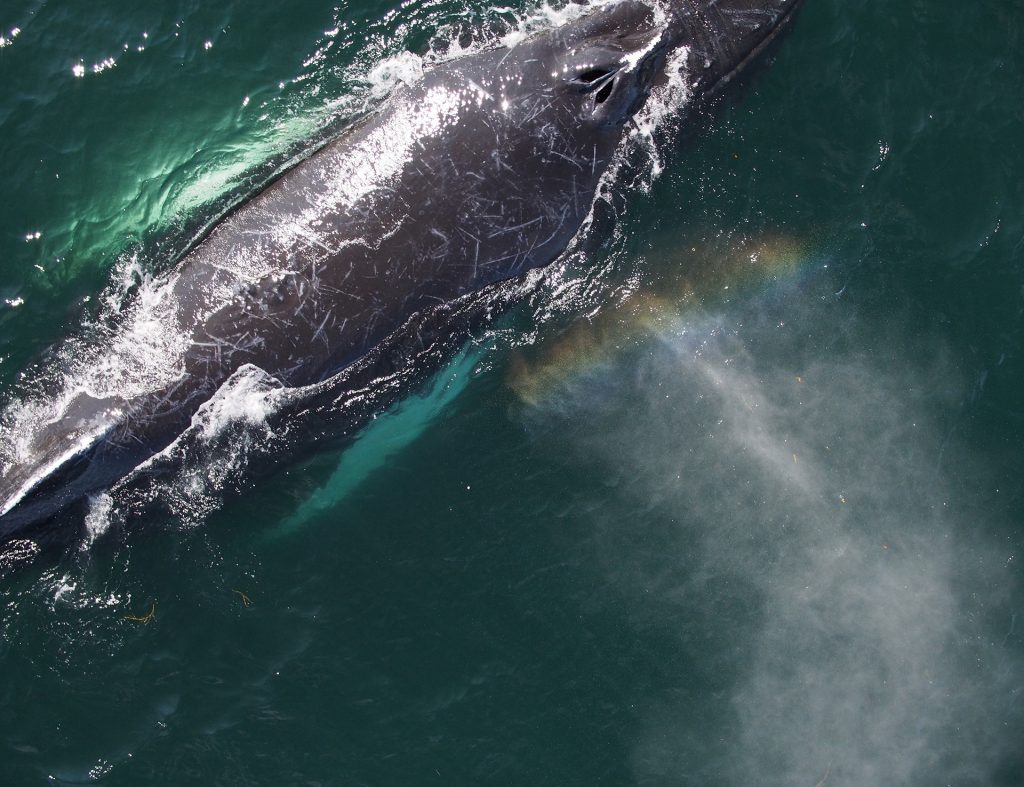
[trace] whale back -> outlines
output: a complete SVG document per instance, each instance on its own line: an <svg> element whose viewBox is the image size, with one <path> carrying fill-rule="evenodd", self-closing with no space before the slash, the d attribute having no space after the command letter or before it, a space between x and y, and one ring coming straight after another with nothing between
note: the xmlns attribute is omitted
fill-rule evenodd
<svg viewBox="0 0 1024 787"><path fill-rule="evenodd" d="M597 184L617 146L624 124L646 96L647 85L624 67L623 59L657 38L649 7L630 1L520 42L440 64L415 84L399 86L383 105L216 224L208 236L147 292L145 306L129 316L118 339L99 349L99 366L121 369L146 367L133 376L97 376L75 391L75 380L34 423L11 425L29 431L17 456L6 456L0 471L0 521L6 532L47 516L112 482L174 441L224 383L242 367L254 366L285 387L309 386L335 374L382 342L402 324L432 307L549 263L565 249L589 210ZM158 347L137 347L130 339L143 323L156 324L163 338ZM604 68L598 85L585 73Z"/></svg>
<svg viewBox="0 0 1024 787"><path fill-rule="evenodd" d="M387 341L401 326L427 324L421 317L442 305L551 262L565 251L590 211L595 193L633 115L641 108L672 47L686 47L691 87L709 90L732 73L769 38L779 14L751 22L752 0L675 3L667 28L646 4L628 0L524 40L442 63L413 84L399 86L381 106L228 215L164 277L148 284L116 334L99 344L57 395L4 415L2 430L19 434L17 451L0 449L0 538L51 516L68 505L110 485L174 443L229 380L252 369L270 388L302 389L332 378ZM765 0L761 10L794 6L794 0Z"/></svg>

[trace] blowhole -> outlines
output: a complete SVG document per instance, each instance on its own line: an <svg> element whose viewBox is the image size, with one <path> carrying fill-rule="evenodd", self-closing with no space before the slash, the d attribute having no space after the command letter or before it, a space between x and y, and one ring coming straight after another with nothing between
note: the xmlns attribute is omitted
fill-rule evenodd
<svg viewBox="0 0 1024 787"><path fill-rule="evenodd" d="M612 70L601 68L594 68L583 72L577 76L577 80L589 84L595 82L600 79L607 76L612 73Z"/></svg>
<svg viewBox="0 0 1024 787"><path fill-rule="evenodd" d="M595 104L602 104L608 99L612 92L614 85L614 79L607 82L595 95Z"/></svg>

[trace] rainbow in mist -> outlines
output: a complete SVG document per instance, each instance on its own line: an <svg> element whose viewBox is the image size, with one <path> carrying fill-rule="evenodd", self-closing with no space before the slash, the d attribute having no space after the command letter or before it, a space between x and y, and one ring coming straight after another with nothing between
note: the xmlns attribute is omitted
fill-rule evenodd
<svg viewBox="0 0 1024 787"><path fill-rule="evenodd" d="M515 352L508 366L507 384L523 403L530 406L539 406L562 387L590 371L612 362L628 347L684 330L699 318L725 306L735 297L748 297L784 282L793 280L819 257L817 244L808 239L779 234L739 240L731 239L727 245L693 246L670 253L679 261L673 266L651 266L662 270L671 267L680 271L679 276L626 290L620 299L593 316L573 323L564 333L546 342Z"/></svg>

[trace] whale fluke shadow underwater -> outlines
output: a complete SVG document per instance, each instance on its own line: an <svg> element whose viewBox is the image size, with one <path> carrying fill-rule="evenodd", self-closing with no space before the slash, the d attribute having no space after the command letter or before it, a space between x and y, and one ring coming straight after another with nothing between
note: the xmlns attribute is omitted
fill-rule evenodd
<svg viewBox="0 0 1024 787"><path fill-rule="evenodd" d="M802 0L669 0L666 9L627 0L586 11L572 21L512 43L443 62L413 84L401 85L377 108L225 217L167 273L144 289L92 354L58 375L61 382L44 393L12 399L0 419L0 542L41 533L75 539L84 533L84 505L98 495L130 485L165 460L186 432L246 418L245 407L302 406L316 411L318 398L335 402L346 394L366 404L323 431L351 433L381 399L374 387L391 385L402 358L445 335L465 337L454 326L469 318L472 296L550 264L567 250L588 218L600 184L635 116L655 88L668 80L668 64L682 65L690 109L715 93L772 41L798 9Z"/></svg>

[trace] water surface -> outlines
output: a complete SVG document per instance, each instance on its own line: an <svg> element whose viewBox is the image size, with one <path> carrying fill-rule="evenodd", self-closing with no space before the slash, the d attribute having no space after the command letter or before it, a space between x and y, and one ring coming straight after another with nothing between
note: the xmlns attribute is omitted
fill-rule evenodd
<svg viewBox="0 0 1024 787"><path fill-rule="evenodd" d="M656 179L649 163L614 183L613 222L417 394L373 424L350 449L321 454L182 522L159 522L63 555L4 554L0 577L0 774L4 783L455 784L1017 784L1024 783L1022 621L1024 230L1024 8L1016 2L886 4L813 0L771 58L724 100L713 121L664 132ZM527 9L436 2L332 4L73 3L12 0L0 12L0 386L15 397L19 375L138 278L165 270L209 222L448 46L515 23Z"/></svg>

